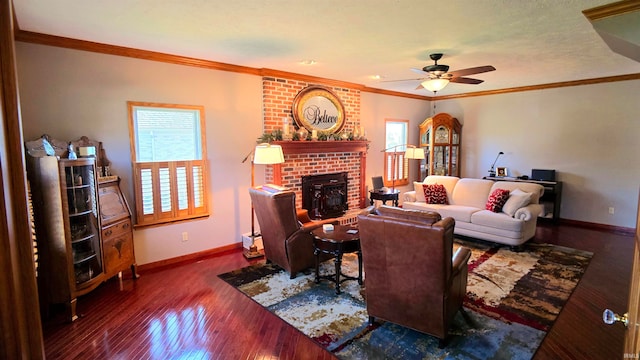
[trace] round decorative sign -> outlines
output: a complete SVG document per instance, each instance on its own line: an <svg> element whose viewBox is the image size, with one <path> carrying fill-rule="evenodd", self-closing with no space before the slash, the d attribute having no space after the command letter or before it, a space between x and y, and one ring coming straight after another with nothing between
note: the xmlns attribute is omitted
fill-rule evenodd
<svg viewBox="0 0 640 360"><path fill-rule="evenodd" d="M309 86L298 93L295 98L293 104L293 118L299 127L303 127L310 131L314 130L329 133L339 133L345 124L344 106L336 94L327 88L319 86Z"/></svg>

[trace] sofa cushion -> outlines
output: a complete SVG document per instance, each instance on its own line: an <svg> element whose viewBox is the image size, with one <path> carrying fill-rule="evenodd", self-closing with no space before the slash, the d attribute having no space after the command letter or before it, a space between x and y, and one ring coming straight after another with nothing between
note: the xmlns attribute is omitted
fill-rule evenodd
<svg viewBox="0 0 640 360"><path fill-rule="evenodd" d="M451 217L457 222L470 222L472 214L476 212L480 211L480 209L471 207L454 205L430 204L414 202L404 203L402 208L417 210L428 211L432 211L436 212L441 215L442 218Z"/></svg>
<svg viewBox="0 0 640 360"><path fill-rule="evenodd" d="M514 189L516 190L511 191L509 198L504 205L502 211L508 215L513 217L517 210L522 207L526 206L531 202L532 193L523 192L523 191L519 189Z"/></svg>
<svg viewBox="0 0 640 360"><path fill-rule="evenodd" d="M458 181L454 189L452 199L453 200L450 204L474 207L480 210L484 208L490 193L490 190L494 182L490 180L467 178L463 178Z"/></svg>
<svg viewBox="0 0 640 360"><path fill-rule="evenodd" d="M429 175L424 179L423 184L440 184L444 186L447 192L447 196L448 204L452 204L452 196L456 185L460 178L452 176L433 175Z"/></svg>
<svg viewBox="0 0 640 360"><path fill-rule="evenodd" d="M512 192L517 189L528 193L532 193L530 204L535 204L539 203L539 198L543 195L544 191L544 187L540 184L524 182L514 181L496 181L492 187L490 192L495 190L499 188L508 190Z"/></svg>
<svg viewBox="0 0 640 360"><path fill-rule="evenodd" d="M487 210L482 210L474 213L471 217L471 224L510 231L518 232L522 231L524 225L523 221L516 219L504 213L497 213Z"/></svg>
<svg viewBox="0 0 640 360"><path fill-rule="evenodd" d="M439 184L423 184L424 194L425 200L427 204L448 204L448 201L446 189L443 185Z"/></svg>
<svg viewBox="0 0 640 360"><path fill-rule="evenodd" d="M497 213L501 212L504 205L509 197L509 190L503 189L495 189L490 195L485 206L485 209Z"/></svg>

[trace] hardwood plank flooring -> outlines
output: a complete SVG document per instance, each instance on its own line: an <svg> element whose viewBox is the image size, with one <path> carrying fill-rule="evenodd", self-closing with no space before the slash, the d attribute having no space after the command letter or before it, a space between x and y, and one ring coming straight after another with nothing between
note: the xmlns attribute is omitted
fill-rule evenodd
<svg viewBox="0 0 640 360"><path fill-rule="evenodd" d="M294 359L334 359L335 357L314 342L219 279L216 275L250 264L239 251L232 251L196 262L147 271L136 281L126 278L121 282L114 278L78 300L79 320L69 324L56 317L46 320L43 325L47 359ZM610 326L603 324L601 317L603 309L608 308L624 314L627 304L634 237L595 230L563 225L540 224L535 241L555 244L595 252L593 258L584 276L536 354L534 359L621 359L623 350L624 328L620 323Z"/></svg>

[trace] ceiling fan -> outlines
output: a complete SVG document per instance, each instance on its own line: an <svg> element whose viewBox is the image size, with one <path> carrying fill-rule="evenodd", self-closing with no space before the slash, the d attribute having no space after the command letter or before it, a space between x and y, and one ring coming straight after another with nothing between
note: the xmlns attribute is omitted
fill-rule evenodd
<svg viewBox="0 0 640 360"><path fill-rule="evenodd" d="M396 80L390 80L393 81L399 81L418 80L423 82L415 89L425 88L435 92L440 90L450 82L476 85L485 81L483 80L465 77L467 75L477 74L497 70L492 66L490 65L464 69L449 72L449 65L438 64L438 60L442 59L443 53L435 53L430 55L430 58L434 61L434 65L427 65L421 69L413 68L411 70L426 77L412 79Z"/></svg>

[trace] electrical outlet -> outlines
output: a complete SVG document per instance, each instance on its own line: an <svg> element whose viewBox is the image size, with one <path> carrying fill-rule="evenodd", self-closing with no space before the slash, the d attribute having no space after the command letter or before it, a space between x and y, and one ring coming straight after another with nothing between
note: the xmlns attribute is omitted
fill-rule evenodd
<svg viewBox="0 0 640 360"><path fill-rule="evenodd" d="M615 211L614 207L609 207L609 214L613 215L615 212Z"/></svg>
<svg viewBox="0 0 640 360"><path fill-rule="evenodd" d="M186 232L182 232L182 241L184 242L188 241L188 233Z"/></svg>

